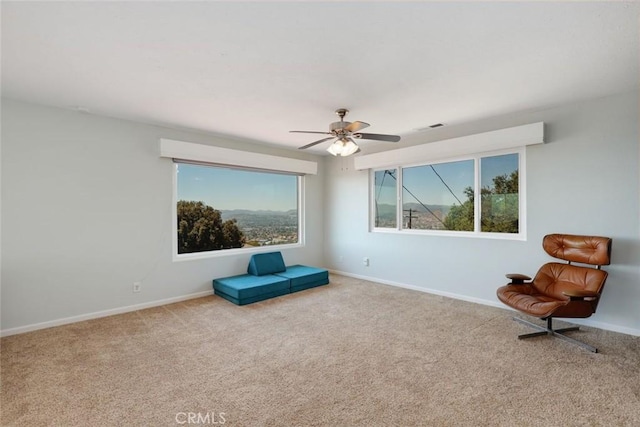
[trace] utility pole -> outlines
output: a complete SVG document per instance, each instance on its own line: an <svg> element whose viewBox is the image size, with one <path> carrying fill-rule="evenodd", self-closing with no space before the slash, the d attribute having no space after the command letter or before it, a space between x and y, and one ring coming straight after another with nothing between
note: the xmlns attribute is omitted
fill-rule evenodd
<svg viewBox="0 0 640 427"><path fill-rule="evenodd" d="M418 218L415 216L413 216L413 212L415 212L414 210L410 209L406 209L402 211L404 212L408 212L409 213L408 216L404 216L404 218L408 218L407 227L408 229L412 229L412 219Z"/></svg>

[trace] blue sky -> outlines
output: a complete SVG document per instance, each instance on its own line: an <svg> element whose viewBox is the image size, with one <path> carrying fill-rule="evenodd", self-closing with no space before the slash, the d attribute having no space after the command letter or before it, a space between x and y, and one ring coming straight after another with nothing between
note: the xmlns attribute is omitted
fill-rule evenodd
<svg viewBox="0 0 640 427"><path fill-rule="evenodd" d="M492 178L505 174L510 175L513 171L518 170L518 154L509 154L500 156L486 157L481 159L481 187L490 187L493 185Z"/></svg>
<svg viewBox="0 0 640 427"><path fill-rule="evenodd" d="M177 199L201 201L214 208L220 210L240 209L285 211L297 208L297 176L268 173L186 164L178 164L177 186Z"/></svg>
<svg viewBox="0 0 640 427"><path fill-rule="evenodd" d="M407 168L403 169L403 186L412 193L424 204L451 205L455 203L459 205L467 199L463 192L465 188L474 185L474 164L473 160L436 164L430 166L423 166ZM419 202L405 191L403 202L408 203L416 203ZM438 174L442 179L438 178ZM451 190L447 189L447 185Z"/></svg>
<svg viewBox="0 0 640 427"><path fill-rule="evenodd" d="M439 204L446 205L459 204L466 200L464 189L474 185L474 164L473 160L434 164L432 169L430 165L405 168L403 170L403 185L424 204ZM518 169L518 154L508 154L499 156L485 157L481 159L481 186L492 186L494 177L505 174L509 174ZM395 189L396 181L389 176L385 177L381 191L380 185L383 171L379 171L375 189L378 203L395 204ZM416 199L403 190L404 194L403 199L404 203L417 203Z"/></svg>

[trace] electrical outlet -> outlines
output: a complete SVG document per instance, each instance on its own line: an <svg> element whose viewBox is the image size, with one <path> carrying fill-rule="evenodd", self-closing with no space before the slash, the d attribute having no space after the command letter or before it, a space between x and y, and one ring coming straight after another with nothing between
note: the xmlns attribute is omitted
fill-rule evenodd
<svg viewBox="0 0 640 427"><path fill-rule="evenodd" d="M363 264L364 266L368 266L370 265L370 261L368 257L364 257L363 260Z"/></svg>
<svg viewBox="0 0 640 427"><path fill-rule="evenodd" d="M133 293L139 293L141 290L141 282L134 282L133 285Z"/></svg>

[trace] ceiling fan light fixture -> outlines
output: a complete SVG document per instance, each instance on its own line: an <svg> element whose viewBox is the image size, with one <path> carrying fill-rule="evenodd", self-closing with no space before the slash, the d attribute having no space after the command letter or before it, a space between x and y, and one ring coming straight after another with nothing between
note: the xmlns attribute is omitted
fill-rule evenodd
<svg viewBox="0 0 640 427"><path fill-rule="evenodd" d="M343 157L351 155L358 151L358 147L352 139L348 138L342 138L337 140L332 144L331 144L327 150L329 153L335 156L343 156Z"/></svg>
<svg viewBox="0 0 640 427"><path fill-rule="evenodd" d="M336 142L335 142L328 147L326 151L333 155L334 156L336 156L342 152L342 148L341 145Z"/></svg>
<svg viewBox="0 0 640 427"><path fill-rule="evenodd" d="M343 147L342 156L348 156L353 154L357 152L359 148L357 144L351 139L349 138L347 142L344 143Z"/></svg>

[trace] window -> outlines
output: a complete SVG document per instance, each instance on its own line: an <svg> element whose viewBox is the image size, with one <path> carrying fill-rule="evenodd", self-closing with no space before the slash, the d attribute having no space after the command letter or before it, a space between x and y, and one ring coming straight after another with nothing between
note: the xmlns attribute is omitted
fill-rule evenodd
<svg viewBox="0 0 640 427"><path fill-rule="evenodd" d="M175 164L176 174L176 251L178 255L229 250L239 251L264 246L299 244L301 240L301 205L300 201L302 178L296 175L178 162Z"/></svg>
<svg viewBox="0 0 640 427"><path fill-rule="evenodd" d="M375 171L374 176L375 204L374 209L375 227L389 228L396 228L397 214L396 177L397 169L386 169L379 171Z"/></svg>
<svg viewBox="0 0 640 427"><path fill-rule="evenodd" d="M481 232L519 233L519 171L517 154L509 154L500 156L484 157L480 159L481 205Z"/></svg>
<svg viewBox="0 0 640 427"><path fill-rule="evenodd" d="M522 216L521 201L521 160L524 150L493 155L478 155L459 160L372 171L374 229L391 229L399 231L420 230L438 232L461 232L465 235L476 234L505 236L521 236ZM401 210L396 209L399 193Z"/></svg>
<svg viewBox="0 0 640 427"><path fill-rule="evenodd" d="M473 194L474 174L474 160L469 160L455 162L426 165L406 168L402 169L402 184L403 228L408 229L448 230L473 231L474 223L473 203L468 203L467 197Z"/></svg>

